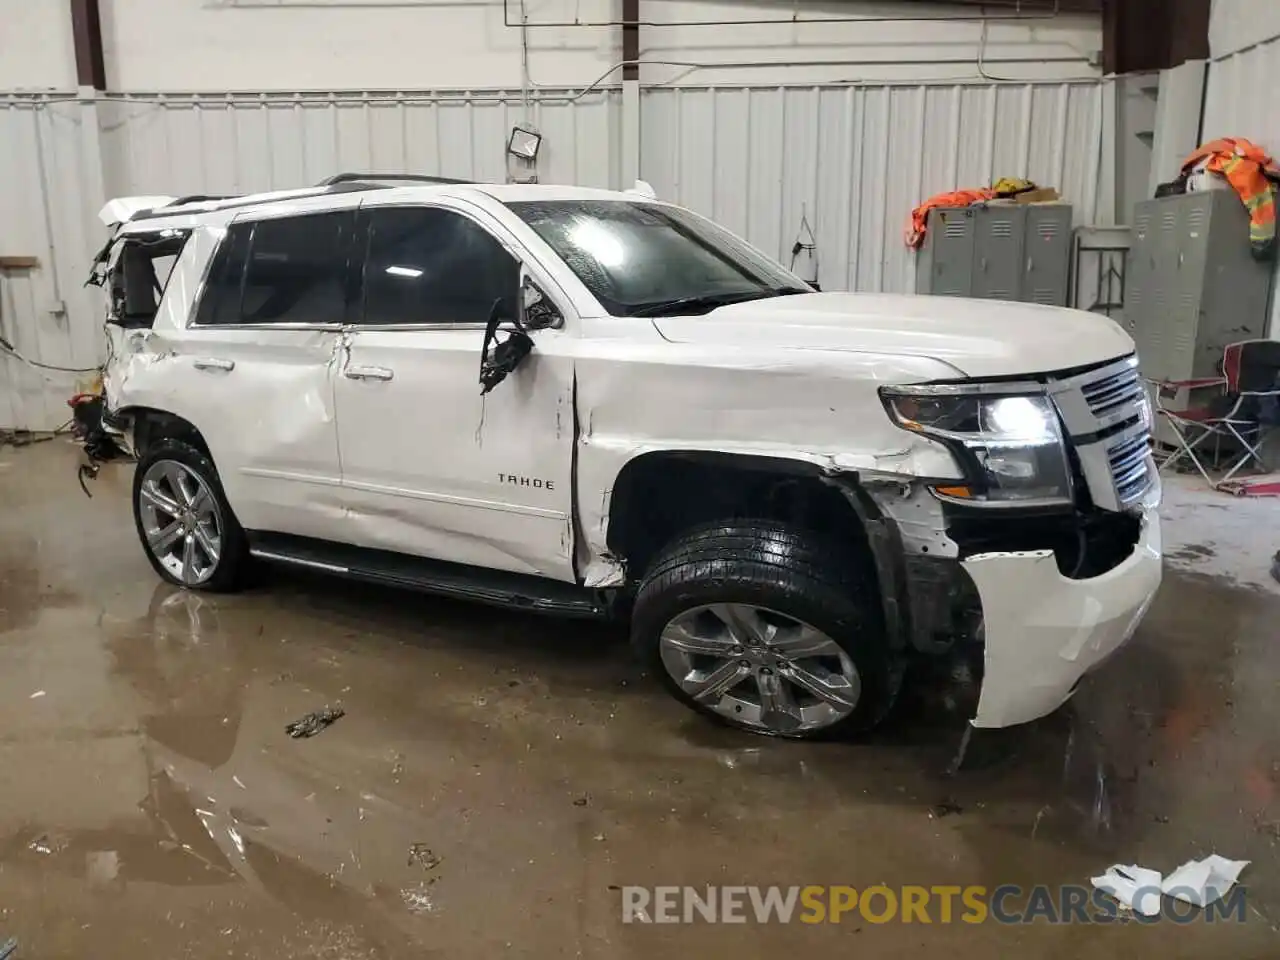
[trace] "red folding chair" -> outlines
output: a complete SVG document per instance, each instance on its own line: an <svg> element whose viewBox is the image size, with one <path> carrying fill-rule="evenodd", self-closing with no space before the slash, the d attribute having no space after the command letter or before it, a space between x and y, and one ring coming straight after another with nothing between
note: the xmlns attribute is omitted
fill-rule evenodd
<svg viewBox="0 0 1280 960"><path fill-rule="evenodd" d="M1228 482L1249 463L1253 462L1266 469L1258 449L1265 423L1280 424L1280 340L1249 340L1228 345L1223 352L1222 377L1180 381L1153 381L1156 414L1168 422L1180 446L1158 465L1163 470L1185 457L1191 460L1208 485L1215 488ZM1219 452L1224 439L1244 450L1220 480L1214 482L1197 453L1210 437ZM1207 406L1178 410L1167 409L1161 401L1168 391L1201 389L1222 386L1222 393L1212 398Z"/></svg>

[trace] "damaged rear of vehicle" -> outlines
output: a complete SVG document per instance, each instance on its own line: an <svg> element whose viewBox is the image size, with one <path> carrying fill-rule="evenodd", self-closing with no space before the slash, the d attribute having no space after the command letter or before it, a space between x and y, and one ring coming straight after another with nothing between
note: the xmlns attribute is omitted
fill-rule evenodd
<svg viewBox="0 0 1280 960"><path fill-rule="evenodd" d="M139 349L153 325L175 266L191 232L190 228L167 226L153 229L131 227L128 221L141 211L175 202L173 197L142 197L113 199L99 213L99 218L112 234L94 258L86 285L98 287L104 291L104 330L106 354L100 390L71 398L76 435L83 444L87 460L79 469L80 486L89 494L85 481L95 478L101 463L132 456L121 426L106 417L106 396L112 386L111 379L121 374L120 358Z"/></svg>

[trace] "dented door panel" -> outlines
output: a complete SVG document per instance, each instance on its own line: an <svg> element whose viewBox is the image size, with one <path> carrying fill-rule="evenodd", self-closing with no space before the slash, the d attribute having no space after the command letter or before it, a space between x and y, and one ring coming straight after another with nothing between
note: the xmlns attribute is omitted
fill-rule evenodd
<svg viewBox="0 0 1280 960"><path fill-rule="evenodd" d="M125 354L112 362L111 387L112 409L144 407L171 413L196 424L206 440L228 498L243 527L341 539L340 481L332 377L339 331L256 328L190 329L175 338L165 331L153 330L125 336Z"/></svg>
<svg viewBox="0 0 1280 960"><path fill-rule="evenodd" d="M223 225L194 228L174 266L152 328L125 330L109 325L109 357L104 376L107 406L118 418L139 410L154 410L180 417L195 425L205 439L231 505L243 527L340 539L342 514L333 380L340 330L307 325L270 324L202 327L189 324L212 258L225 232Z"/></svg>
<svg viewBox="0 0 1280 960"><path fill-rule="evenodd" d="M404 329L351 329L336 387L343 484L350 511L347 543L491 568L572 581L571 475L573 446L573 360L563 349L570 339L559 330L538 331L534 352L492 392L482 398L478 379L483 329L422 326ZM362 375L376 369L384 379Z"/></svg>

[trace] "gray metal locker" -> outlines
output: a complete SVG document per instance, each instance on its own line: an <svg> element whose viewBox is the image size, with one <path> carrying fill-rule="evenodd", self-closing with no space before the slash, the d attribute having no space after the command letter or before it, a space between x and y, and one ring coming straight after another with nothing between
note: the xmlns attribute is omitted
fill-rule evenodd
<svg viewBox="0 0 1280 960"><path fill-rule="evenodd" d="M976 219L976 241L977 271L974 280L972 297L1014 301L1022 299L1022 280L1027 219L1025 206L1007 204L978 208Z"/></svg>
<svg viewBox="0 0 1280 960"><path fill-rule="evenodd" d="M1254 260L1249 246L1249 216L1234 190L1213 190L1140 202L1134 214L1134 242L1128 258L1125 320L1136 341L1145 377L1160 380L1183 380L1217 376L1224 347L1233 342L1264 336L1274 263Z"/></svg>
<svg viewBox="0 0 1280 960"><path fill-rule="evenodd" d="M1068 204L1028 204L995 203L958 209L931 210L926 237L917 262L916 289L918 293L1067 305L1073 210Z"/></svg>
<svg viewBox="0 0 1280 960"><path fill-rule="evenodd" d="M975 234L975 207L956 209L931 210L924 247L920 252L917 267L917 293L934 293L940 295L967 297L972 296Z"/></svg>
<svg viewBox="0 0 1280 960"><path fill-rule="evenodd" d="M1023 298L1031 302L1057 306L1067 306L1068 300L1070 251L1072 234L1072 209L1062 204L1027 204L1025 294Z"/></svg>

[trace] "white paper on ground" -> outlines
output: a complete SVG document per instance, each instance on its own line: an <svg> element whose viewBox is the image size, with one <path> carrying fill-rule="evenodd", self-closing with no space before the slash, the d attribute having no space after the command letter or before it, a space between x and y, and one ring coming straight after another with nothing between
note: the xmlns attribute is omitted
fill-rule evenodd
<svg viewBox="0 0 1280 960"><path fill-rule="evenodd" d="M1108 893L1125 906L1145 916L1158 916L1161 911L1161 874L1157 871L1135 865L1117 865L1110 866L1101 876L1091 878L1091 882L1095 887Z"/></svg>
<svg viewBox="0 0 1280 960"><path fill-rule="evenodd" d="M1163 893L1194 905L1203 907L1222 898L1236 882L1249 861L1233 861L1214 854L1199 861L1188 861L1170 874L1161 885Z"/></svg>

